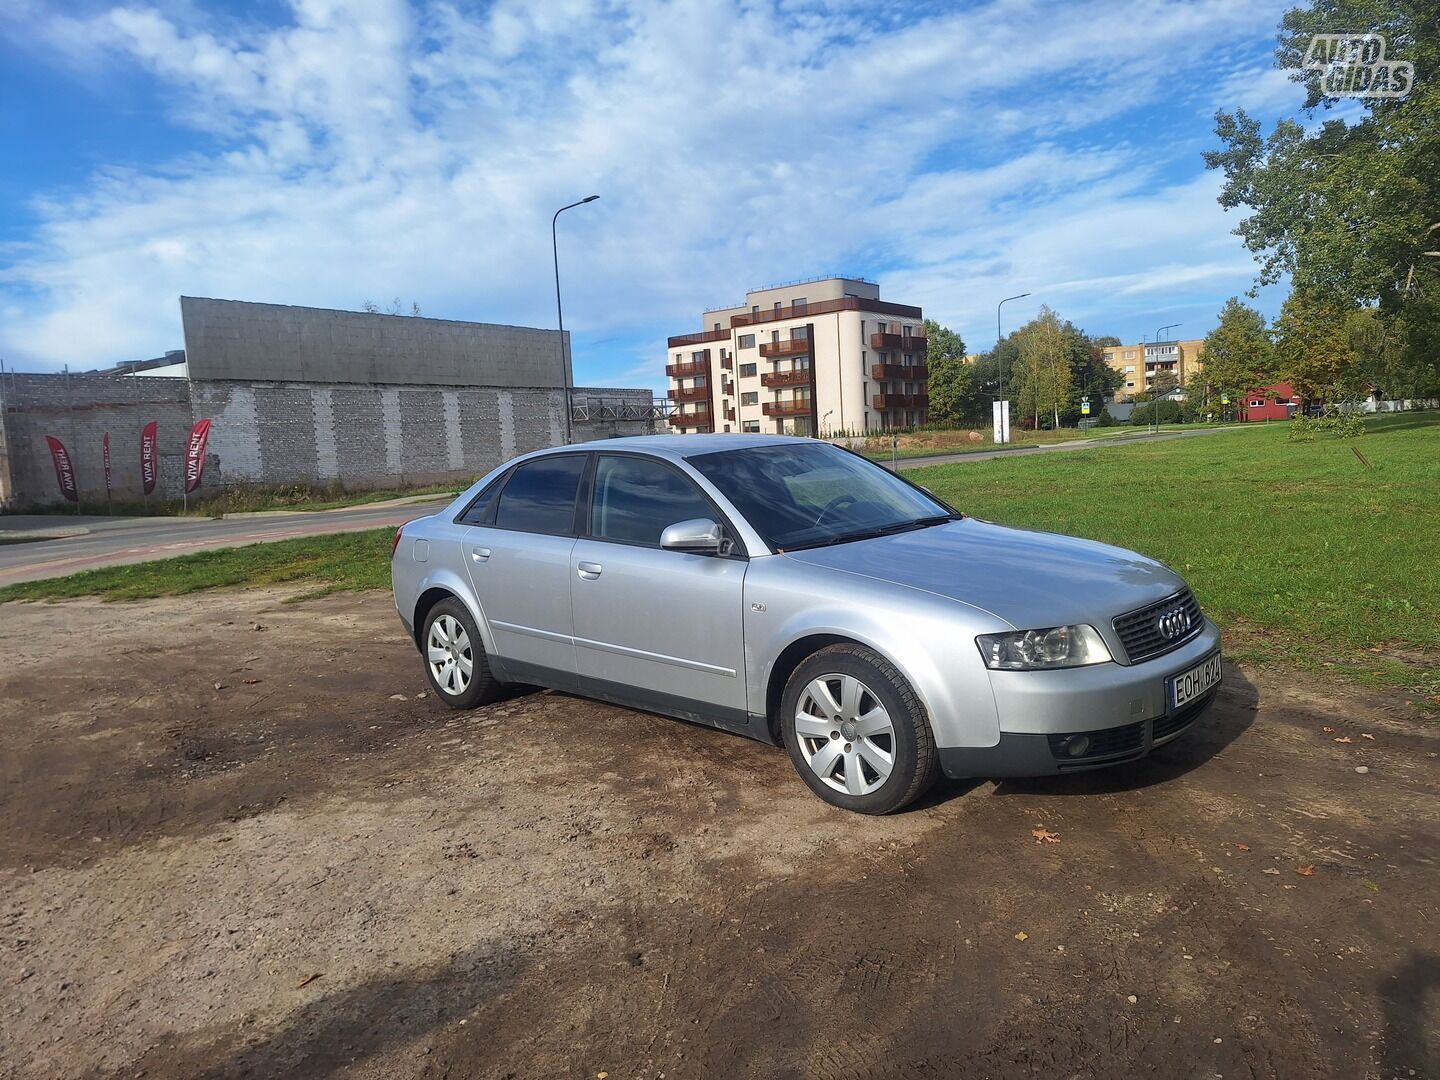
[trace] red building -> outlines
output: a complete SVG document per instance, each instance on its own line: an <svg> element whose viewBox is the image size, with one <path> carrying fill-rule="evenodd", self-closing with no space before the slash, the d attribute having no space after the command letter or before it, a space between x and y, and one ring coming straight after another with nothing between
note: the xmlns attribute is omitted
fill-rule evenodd
<svg viewBox="0 0 1440 1080"><path fill-rule="evenodd" d="M1244 404L1244 419L1248 421L1285 420L1292 418L1302 407L1303 403L1289 382L1280 382L1248 393Z"/></svg>

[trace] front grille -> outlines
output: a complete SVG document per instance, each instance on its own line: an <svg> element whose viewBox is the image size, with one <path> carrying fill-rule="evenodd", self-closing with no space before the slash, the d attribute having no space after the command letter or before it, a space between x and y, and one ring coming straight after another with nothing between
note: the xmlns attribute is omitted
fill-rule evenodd
<svg viewBox="0 0 1440 1080"><path fill-rule="evenodd" d="M1198 603L1188 588L1161 601L1117 617L1112 624L1123 646L1128 664L1134 664L1166 654L1197 635L1203 626L1203 617ZM1182 607L1189 619L1189 627L1184 633L1174 638L1166 638L1159 627L1159 616L1177 607Z"/></svg>
<svg viewBox="0 0 1440 1080"><path fill-rule="evenodd" d="M1152 742L1159 742L1176 734L1191 724L1211 702L1218 691L1217 687L1210 690L1202 697L1174 714L1158 718L1153 721Z"/></svg>
<svg viewBox="0 0 1440 1080"><path fill-rule="evenodd" d="M1048 736L1052 754L1063 762L1082 762L1092 759L1141 750L1144 744L1145 725L1143 721L1123 726L1089 732L1054 735ZM1071 758L1065 750L1066 741L1081 735L1087 736L1091 742L1085 755Z"/></svg>

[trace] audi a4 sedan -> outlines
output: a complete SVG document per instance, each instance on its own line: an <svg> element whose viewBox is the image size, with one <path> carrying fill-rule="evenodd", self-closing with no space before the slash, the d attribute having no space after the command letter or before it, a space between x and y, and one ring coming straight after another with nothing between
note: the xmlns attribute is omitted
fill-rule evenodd
<svg viewBox="0 0 1440 1080"><path fill-rule="evenodd" d="M396 537L391 566L395 603L439 699L462 710L493 700L508 683L542 686L694 721L785 747L801 779L821 798L844 809L877 814L896 810L920 796L938 778L1052 775L1132 761L1184 734L1212 702L1221 681L1220 636L1180 577L1157 561L1127 550L1071 537L998 525L965 515L887 469L825 442L782 436L716 434L622 438L550 449L517 458L482 478L444 511L406 524Z"/></svg>

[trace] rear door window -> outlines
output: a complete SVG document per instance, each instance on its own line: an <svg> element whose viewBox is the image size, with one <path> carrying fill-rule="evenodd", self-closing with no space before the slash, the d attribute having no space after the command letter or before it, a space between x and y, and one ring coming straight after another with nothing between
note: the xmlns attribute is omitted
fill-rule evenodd
<svg viewBox="0 0 1440 1080"><path fill-rule="evenodd" d="M517 466L500 495L494 523L498 528L554 535L573 535L576 499L585 463L584 455L573 454L543 457Z"/></svg>

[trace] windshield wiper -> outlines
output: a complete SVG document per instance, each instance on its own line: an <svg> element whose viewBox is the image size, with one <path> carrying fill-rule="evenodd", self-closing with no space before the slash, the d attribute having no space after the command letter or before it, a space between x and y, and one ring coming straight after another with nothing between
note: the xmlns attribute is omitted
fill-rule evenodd
<svg viewBox="0 0 1440 1080"><path fill-rule="evenodd" d="M887 525L788 546L784 550L802 550L853 542L925 528L957 519L951 515L938 515L894 523Z"/></svg>

